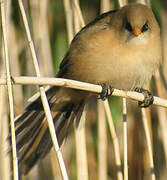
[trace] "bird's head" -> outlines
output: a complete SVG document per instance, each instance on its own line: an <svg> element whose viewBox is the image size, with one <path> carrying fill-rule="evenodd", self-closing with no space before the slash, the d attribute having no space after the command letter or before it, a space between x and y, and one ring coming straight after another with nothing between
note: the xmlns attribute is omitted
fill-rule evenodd
<svg viewBox="0 0 167 180"><path fill-rule="evenodd" d="M159 27L157 22L150 8L144 5L135 3L132 3L120 9L113 17L112 22L119 34L121 34L121 38L123 35L125 41L129 41L137 39L142 39L143 36L144 38L144 40L147 41L147 37L152 36L150 35L159 33Z"/></svg>

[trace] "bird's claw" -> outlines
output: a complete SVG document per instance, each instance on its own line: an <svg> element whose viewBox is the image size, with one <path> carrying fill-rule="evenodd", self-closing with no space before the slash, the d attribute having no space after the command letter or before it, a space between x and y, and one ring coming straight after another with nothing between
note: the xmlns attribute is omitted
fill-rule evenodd
<svg viewBox="0 0 167 180"><path fill-rule="evenodd" d="M101 91L99 99L103 100L103 101L107 99L108 96L112 95L112 94L114 90L112 87L106 84L101 84L102 88L102 93Z"/></svg>
<svg viewBox="0 0 167 180"><path fill-rule="evenodd" d="M143 101L139 101L138 104L138 105L140 108L144 108L148 107L153 104L154 98L151 92L142 88L137 88L139 87L135 88L135 91L143 94L144 96L144 100Z"/></svg>

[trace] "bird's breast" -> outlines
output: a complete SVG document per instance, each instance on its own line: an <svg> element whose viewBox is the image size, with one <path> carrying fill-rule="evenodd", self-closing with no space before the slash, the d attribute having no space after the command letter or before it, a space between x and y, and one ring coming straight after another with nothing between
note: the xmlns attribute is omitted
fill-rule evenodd
<svg viewBox="0 0 167 180"><path fill-rule="evenodd" d="M139 44L136 45L132 43L127 43L118 41L118 38L109 36L100 37L96 36L96 39L91 39L85 48L84 51L79 53L72 58L72 64L68 73L68 75L71 79L98 84L103 83L109 83L112 87L120 89L129 90L133 89L137 86L141 87L144 84L149 81L153 73L158 66L160 59L160 49L157 44L152 49L147 47L149 47L147 43L141 45Z"/></svg>

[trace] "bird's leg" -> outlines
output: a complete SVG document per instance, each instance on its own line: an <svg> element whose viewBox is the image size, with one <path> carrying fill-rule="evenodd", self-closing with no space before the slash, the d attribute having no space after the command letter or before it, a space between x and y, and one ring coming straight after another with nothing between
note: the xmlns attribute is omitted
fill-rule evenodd
<svg viewBox="0 0 167 180"><path fill-rule="evenodd" d="M141 93L144 95L144 100L143 101L139 101L138 103L139 107L144 108L150 106L152 103L153 105L154 98L151 92L142 88L140 88L136 87L134 91Z"/></svg>
<svg viewBox="0 0 167 180"><path fill-rule="evenodd" d="M107 97L111 95L112 95L112 94L114 90L111 86L104 83L105 84L100 84L102 87L102 92L100 93L100 97L98 97L104 101L105 100L106 100Z"/></svg>

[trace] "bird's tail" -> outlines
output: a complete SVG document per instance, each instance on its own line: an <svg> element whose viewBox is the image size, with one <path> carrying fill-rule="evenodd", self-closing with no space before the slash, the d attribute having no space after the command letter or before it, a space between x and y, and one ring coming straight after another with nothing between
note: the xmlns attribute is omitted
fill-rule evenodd
<svg viewBox="0 0 167 180"><path fill-rule="evenodd" d="M21 174L26 174L35 164L39 159L44 157L50 150L52 146L52 142L49 131L47 122L41 101L40 97L29 104L21 115L17 117L15 121L16 129L15 134L16 132L17 152L18 153L19 169ZM58 140L60 146L70 130L74 122L74 118L78 122L82 113L84 105L84 99L82 95L77 91L64 88L53 87L46 91L47 98L50 106L56 133Z"/></svg>

